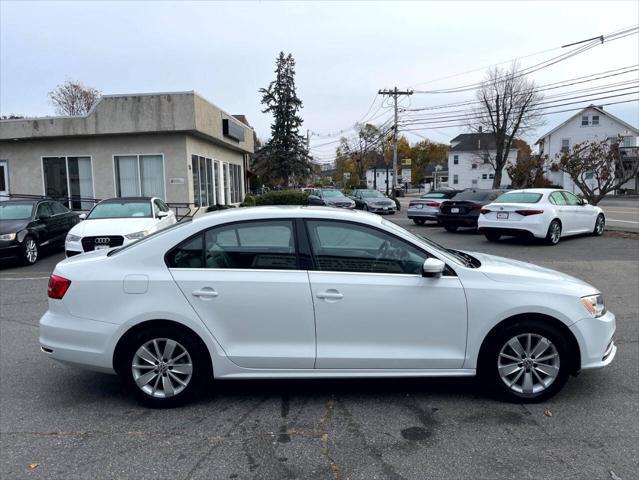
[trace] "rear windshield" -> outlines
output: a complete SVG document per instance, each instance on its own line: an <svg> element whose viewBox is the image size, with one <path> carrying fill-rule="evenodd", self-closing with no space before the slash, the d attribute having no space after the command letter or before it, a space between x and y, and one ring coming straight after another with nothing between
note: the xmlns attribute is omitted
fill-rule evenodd
<svg viewBox="0 0 639 480"><path fill-rule="evenodd" d="M522 192L513 192L511 193L506 193L498 197L493 203L538 203L542 196L543 195L538 193Z"/></svg>
<svg viewBox="0 0 639 480"><path fill-rule="evenodd" d="M496 193L492 191L485 191L465 190L455 195L451 200L458 201L469 201L467 200L480 201L487 200L490 196Z"/></svg>
<svg viewBox="0 0 639 480"><path fill-rule="evenodd" d="M141 201L137 202L107 202L96 205L90 213L87 218L92 219L123 218L152 218L151 202L147 201Z"/></svg>
<svg viewBox="0 0 639 480"><path fill-rule="evenodd" d="M443 193L429 193L424 195L423 195L420 197L424 199L429 198L445 198L447 194Z"/></svg>
<svg viewBox="0 0 639 480"><path fill-rule="evenodd" d="M0 220L15 220L30 219L32 214L33 208L33 204L29 203L19 204L21 203L4 204L0 201Z"/></svg>

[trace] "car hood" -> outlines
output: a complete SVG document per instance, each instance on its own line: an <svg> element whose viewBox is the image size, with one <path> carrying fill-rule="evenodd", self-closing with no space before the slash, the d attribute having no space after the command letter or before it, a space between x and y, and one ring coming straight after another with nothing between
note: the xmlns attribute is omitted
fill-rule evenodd
<svg viewBox="0 0 639 480"><path fill-rule="evenodd" d="M0 234L12 233L16 233L25 228L26 228L30 221L29 219L19 219L17 220L0 220Z"/></svg>
<svg viewBox="0 0 639 480"><path fill-rule="evenodd" d="M115 218L111 219L89 219L82 221L71 229L69 233L82 237L88 236L111 235L124 235L145 230L150 230L158 223L158 219L148 218Z"/></svg>
<svg viewBox="0 0 639 480"><path fill-rule="evenodd" d="M507 258L475 252L467 252L472 256L477 258L481 263L479 271L489 278L494 281L520 284L553 286L558 285L575 288L581 291L586 291L583 295L594 293L599 293L597 289L589 284L579 279L557 271L532 264Z"/></svg>
<svg viewBox="0 0 639 480"><path fill-rule="evenodd" d="M366 204L375 205L394 205L393 201L387 198L383 197L378 197L376 198L365 198L363 199Z"/></svg>
<svg viewBox="0 0 639 480"><path fill-rule="evenodd" d="M350 204L355 203L350 198L346 197L325 197L323 198L324 202L328 205L333 204Z"/></svg>

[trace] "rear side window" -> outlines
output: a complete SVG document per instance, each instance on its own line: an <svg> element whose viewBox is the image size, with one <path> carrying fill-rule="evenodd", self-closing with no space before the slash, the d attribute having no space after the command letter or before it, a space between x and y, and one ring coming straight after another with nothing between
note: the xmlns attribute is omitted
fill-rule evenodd
<svg viewBox="0 0 639 480"><path fill-rule="evenodd" d="M506 193L500 196L496 199L494 203L538 203L542 196L543 195L538 193L518 192L511 193Z"/></svg>
<svg viewBox="0 0 639 480"><path fill-rule="evenodd" d="M69 212L69 210L59 202L49 202L50 206L54 215L61 214Z"/></svg>
<svg viewBox="0 0 639 480"><path fill-rule="evenodd" d="M213 228L199 234L174 248L167 256L167 262L170 268L211 268L234 269L260 269L293 270L297 269L297 257L293 222L289 220L278 221L257 221L236 223Z"/></svg>

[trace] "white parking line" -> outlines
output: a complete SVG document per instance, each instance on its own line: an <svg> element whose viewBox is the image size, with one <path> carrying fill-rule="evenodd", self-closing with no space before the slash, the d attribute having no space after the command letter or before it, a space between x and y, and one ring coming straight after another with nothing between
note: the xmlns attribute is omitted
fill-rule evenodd
<svg viewBox="0 0 639 480"><path fill-rule="evenodd" d="M48 276L44 277L11 277L7 278L5 277L0 277L0 281L4 280L5 281L25 280L32 280L47 279L51 278Z"/></svg>
<svg viewBox="0 0 639 480"><path fill-rule="evenodd" d="M632 221L624 220L612 219L608 219L607 222L619 222L626 223L639 224L639 221Z"/></svg>

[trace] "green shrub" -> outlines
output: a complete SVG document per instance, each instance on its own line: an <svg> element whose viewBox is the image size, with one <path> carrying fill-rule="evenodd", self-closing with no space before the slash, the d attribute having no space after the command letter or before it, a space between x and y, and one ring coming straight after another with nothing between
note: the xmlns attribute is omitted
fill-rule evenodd
<svg viewBox="0 0 639 480"><path fill-rule="evenodd" d="M306 193L295 190L285 190L283 191L272 191L259 196L255 199L258 206L263 205L308 205L308 194Z"/></svg>
<svg viewBox="0 0 639 480"><path fill-rule="evenodd" d="M250 195L246 195L242 204L241 205L241 206L246 207L251 207L256 205L256 199L254 196Z"/></svg>

